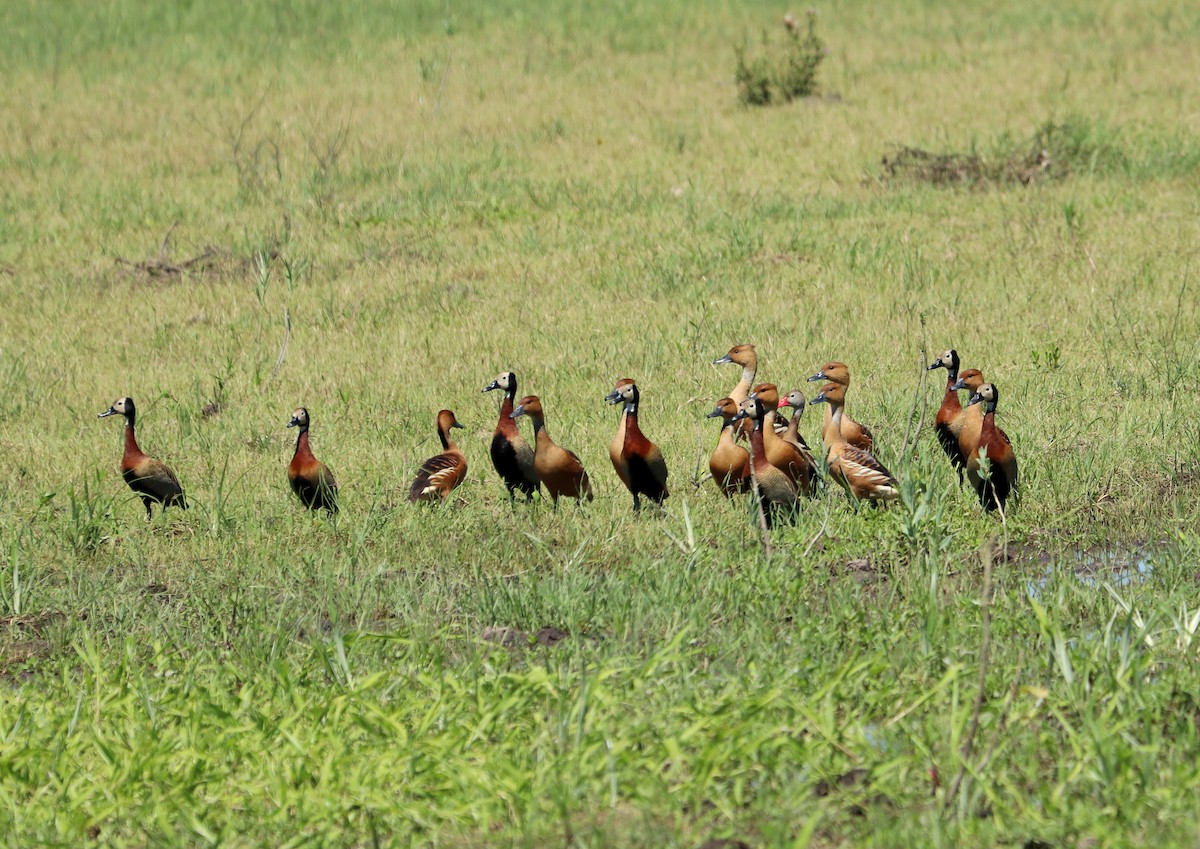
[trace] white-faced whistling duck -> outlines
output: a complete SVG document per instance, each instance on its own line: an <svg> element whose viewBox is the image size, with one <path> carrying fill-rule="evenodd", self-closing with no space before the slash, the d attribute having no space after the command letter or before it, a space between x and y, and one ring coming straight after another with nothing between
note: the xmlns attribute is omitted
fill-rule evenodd
<svg viewBox="0 0 1200 849"><path fill-rule="evenodd" d="M423 463L411 485L408 500L412 502L445 500L454 488L458 486L465 477L467 470L467 464L464 454L450 436L451 429L464 427L457 421L453 411L444 409L438 412L436 421L438 433L444 452L428 459Z"/></svg>
<svg viewBox="0 0 1200 849"><path fill-rule="evenodd" d="M786 431L781 436L775 429L777 411L780 406L779 392L775 384L763 383L755 386L749 398L761 400L764 408L763 423L764 445L768 461L785 474L801 494L808 495L812 493L813 478L816 468L809 453L798 442L785 439Z"/></svg>
<svg viewBox="0 0 1200 849"><path fill-rule="evenodd" d="M873 502L894 500L899 495L896 478L872 454L849 443L846 438L842 426L843 409L846 386L836 383L827 383L811 403L829 403L833 413L823 437L827 453L827 463L830 476L845 488L850 495L857 500L867 499Z"/></svg>
<svg viewBox="0 0 1200 849"><path fill-rule="evenodd" d="M797 389L791 391L778 402L779 409L790 407L795 411L789 423L787 430L782 438L796 447L802 454L807 468L808 482L808 488L804 492L809 495L816 490L819 479L819 468L810 448L804 438L799 432L799 423L806 407L806 400L802 391Z"/></svg>
<svg viewBox="0 0 1200 849"><path fill-rule="evenodd" d="M979 443L984 413L982 405L972 405L968 404L951 424L951 429L955 436L959 452L965 469L966 459ZM958 380L951 386L955 392L965 389L969 392L968 398L979 390L986 382L983 373L977 369L967 369L960 371Z"/></svg>
<svg viewBox="0 0 1200 849"><path fill-rule="evenodd" d="M788 520L793 516L797 500L796 490L787 476L769 462L764 445L764 430L766 409L761 399L751 398L743 403L735 420L750 419L754 425L750 439L752 456L752 478L762 505L768 528L774 527L780 520Z"/></svg>
<svg viewBox="0 0 1200 849"><path fill-rule="evenodd" d="M611 403L623 403L623 444L619 459L614 465L619 476L631 492L635 511L640 511L640 496L645 495L661 507L663 500L669 496L667 484L667 468L660 449L641 433L638 421L638 408L640 400L640 391L633 380L627 378L618 382L616 389L605 398Z"/></svg>
<svg viewBox="0 0 1200 849"><path fill-rule="evenodd" d="M868 452L873 449L873 436L869 428L855 421L843 411L842 420L842 435L849 444ZM811 382L821 380L840 385L846 390L850 386L850 374L847 366L840 362L831 362L826 364L815 374L807 379ZM833 414L832 407L826 409L822 430L827 429Z"/></svg>
<svg viewBox="0 0 1200 849"><path fill-rule="evenodd" d="M543 406L539 398L531 395L521 399L511 415L515 418L527 414L533 422L535 437L535 469L539 478L552 498L556 507L561 496L592 501L593 495L590 480L577 455L555 444L546 429Z"/></svg>
<svg viewBox="0 0 1200 849"><path fill-rule="evenodd" d="M626 487L630 487L627 468L622 459L625 442L625 436L627 417L626 405L622 404L617 432L609 446L609 455L614 468ZM632 379L624 378L616 382L614 390L605 397L610 404L620 403L621 399L621 390L624 386L634 383Z"/></svg>
<svg viewBox="0 0 1200 849"><path fill-rule="evenodd" d="M157 502L165 509L170 506L187 507L182 488L175 475L164 463L145 454L138 445L135 434L136 409L132 398L124 397L114 402L109 409L99 414L100 418L120 414L125 418L124 450L120 466L124 480L142 499L146 512L147 521L151 520L151 504Z"/></svg>
<svg viewBox="0 0 1200 849"><path fill-rule="evenodd" d="M1010 440L1004 432L995 425L995 413L998 400L998 392L993 384L985 383L969 398L969 406L982 405L984 412L979 442L967 458L967 471L969 480L975 488L984 509L989 512L999 507L1003 512L1010 495L1017 487L1018 479L1017 461ZM988 474L984 476L981 466L981 459L986 456L989 465Z"/></svg>
<svg viewBox="0 0 1200 849"><path fill-rule="evenodd" d="M516 422L512 417L517 387L517 378L513 372L504 372L482 390L486 392L499 389L505 392L491 445L491 456L494 467L506 486L510 499L514 498L514 490L520 490L529 502L540 485L534 466L534 450L521 436Z"/></svg>
<svg viewBox="0 0 1200 849"><path fill-rule="evenodd" d="M337 496L338 490L336 479L328 467L314 456L309 443L310 416L305 407L295 409L287 427L299 427L299 432L293 457L288 467L288 477L292 491L309 510L323 509L332 513L338 510Z"/></svg>
<svg viewBox="0 0 1200 849"><path fill-rule="evenodd" d="M708 414L708 418L723 418L721 433L717 444L710 457L709 468L715 483L727 497L746 491L750 488L750 462L749 451L735 443L734 420L740 409L731 397L726 397L717 401L715 408Z"/></svg>
<svg viewBox="0 0 1200 849"><path fill-rule="evenodd" d="M944 367L947 371L946 386L943 399L936 416L934 426L936 438L957 472L961 484L965 463L965 459L959 446L958 436L963 426L964 412L956 386L959 378L960 358L954 348L944 352L932 363L928 366L928 371Z"/></svg>

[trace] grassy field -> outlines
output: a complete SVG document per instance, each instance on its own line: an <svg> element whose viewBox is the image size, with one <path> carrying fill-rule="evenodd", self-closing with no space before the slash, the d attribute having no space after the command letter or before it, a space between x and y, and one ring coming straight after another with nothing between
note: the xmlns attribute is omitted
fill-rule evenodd
<svg viewBox="0 0 1200 849"><path fill-rule="evenodd" d="M751 846L1194 846L1200 837L1200 595L1200 343L1196 269L1200 230L1200 115L1194 104L1200 13L1189 3L1018 2L984 10L953 4L844 2L816 9L827 53L816 97L766 109L737 104L734 49L780 35L783 6L700 3L353 2L147 3L11 0L0 5L0 369L4 399L0 493L0 836L11 846ZM742 341L758 345L761 377L790 390L832 358L851 364L850 412L869 425L904 491L891 510L857 512L838 494L812 502L764 548L749 510L698 478L718 433L705 415L739 375L711 362ZM986 516L956 481L929 428L944 384L922 368L948 346L1001 387L999 418L1021 459L1022 499L1004 522ZM598 496L587 508L510 505L486 455L498 400L480 388L508 368L545 401L549 430L589 468ZM643 430L663 448L672 476L666 516L636 515L606 456L617 413L602 398L625 375L640 382ZM118 472L121 424L95 416L126 393L138 402L141 447L175 468L193 506L149 524ZM444 508L414 509L403 497L419 463L437 450L433 415L448 406L463 423L469 478ZM335 520L305 514L285 484L295 406L310 408L314 451L339 475L343 510ZM942 186L922 167L887 169L908 148L960 156L987 176ZM1005 168L1045 150L1050 160L1023 182ZM820 407L801 428L816 443Z"/></svg>

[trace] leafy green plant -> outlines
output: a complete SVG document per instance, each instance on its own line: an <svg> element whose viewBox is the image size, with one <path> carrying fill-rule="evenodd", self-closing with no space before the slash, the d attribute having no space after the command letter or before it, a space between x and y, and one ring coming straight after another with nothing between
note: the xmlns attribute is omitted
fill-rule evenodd
<svg viewBox="0 0 1200 849"><path fill-rule="evenodd" d="M784 16L783 23L787 34L781 43L775 43L764 30L760 49L751 55L745 44L735 48L735 78L740 102L746 105L764 105L787 102L813 94L816 89L818 69L826 54L824 42L816 33L816 12L810 9L803 15L803 23L790 13Z"/></svg>

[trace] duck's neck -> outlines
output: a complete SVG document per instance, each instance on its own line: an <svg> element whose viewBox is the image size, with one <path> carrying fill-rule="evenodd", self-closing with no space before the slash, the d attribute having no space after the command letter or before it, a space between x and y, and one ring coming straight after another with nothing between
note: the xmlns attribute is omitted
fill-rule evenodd
<svg viewBox="0 0 1200 849"><path fill-rule="evenodd" d="M768 462L765 452L763 429L764 425L763 420L760 419L755 421L754 427L750 438L754 461L758 470L764 469Z"/></svg>
<svg viewBox="0 0 1200 849"><path fill-rule="evenodd" d="M443 428L439 426L438 431L439 437L444 450L444 451L457 450L457 446L451 437L450 432L448 428Z"/></svg>
<svg viewBox="0 0 1200 849"><path fill-rule="evenodd" d="M786 434L788 439L793 442L799 440L799 424L800 414L797 410L793 415L789 422Z"/></svg>
<svg viewBox="0 0 1200 849"><path fill-rule="evenodd" d="M544 432L547 439L549 436L548 431L545 430L544 418L537 416L531 416L535 437L540 438Z"/></svg>
<svg viewBox="0 0 1200 849"><path fill-rule="evenodd" d="M128 414L125 418L124 450L127 455L140 455L142 452L137 442L135 432L135 421L134 416Z"/></svg>
<svg viewBox="0 0 1200 849"><path fill-rule="evenodd" d="M743 372L741 380L735 387L731 395L736 401L741 401L747 398L754 384L756 373L756 359L752 358L748 363L743 366Z"/></svg>
<svg viewBox="0 0 1200 849"><path fill-rule="evenodd" d="M294 457L303 455L312 456L309 441L308 427L301 427L297 438Z"/></svg>
<svg viewBox="0 0 1200 849"><path fill-rule="evenodd" d="M825 442L827 447L843 446L847 443L842 434L841 429L843 405L830 402L830 415L829 423L825 431Z"/></svg>
<svg viewBox="0 0 1200 849"><path fill-rule="evenodd" d="M505 395L501 405L497 427L497 431L507 435L513 436L519 434L519 428L516 421L512 419L511 414L514 408L514 393L511 389Z"/></svg>

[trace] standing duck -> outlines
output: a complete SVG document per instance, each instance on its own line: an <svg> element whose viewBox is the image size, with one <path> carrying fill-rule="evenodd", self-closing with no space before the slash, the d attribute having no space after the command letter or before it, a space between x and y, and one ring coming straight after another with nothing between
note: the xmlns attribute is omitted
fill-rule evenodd
<svg viewBox="0 0 1200 849"><path fill-rule="evenodd" d="M982 405L972 405L968 404L951 424L951 430L955 435L959 453L962 458L962 470L966 467L967 458L978 445L980 438L984 413ZM965 389L970 393L968 397L975 394L986 382L983 373L977 369L967 369L959 372L959 377L952 387L955 392Z"/></svg>
<svg viewBox="0 0 1200 849"><path fill-rule="evenodd" d="M843 410L846 386L836 383L827 383L811 403L829 402L832 415L825 429L823 438L827 453L827 464L830 476L845 488L847 492L857 500L867 499L873 502L890 501L899 496L896 478L869 452L849 443L844 433L843 422Z"/></svg>
<svg viewBox="0 0 1200 849"><path fill-rule="evenodd" d="M734 420L739 412L738 406L731 397L726 397L719 400L707 418L723 418L719 440L710 457L709 468L715 483L727 497L746 491L751 487L749 451L736 444L734 433Z"/></svg>
<svg viewBox="0 0 1200 849"><path fill-rule="evenodd" d="M724 356L714 361L714 364L734 363L743 367L742 375L740 380L730 392L728 397L732 398L740 411L741 404L748 398L753 386L757 369L757 356L754 344L739 344L730 349ZM752 421L748 419L739 419L738 429L734 434L749 437L753 426Z"/></svg>
<svg viewBox="0 0 1200 849"><path fill-rule="evenodd" d="M610 459L618 475L628 489L630 486L627 466L622 459L622 453L624 449L627 418L626 406L622 405L617 432L609 446ZM632 379L624 378L617 381L612 392L605 397L610 404L620 403L621 399L621 391L623 387L635 383Z"/></svg>
<svg viewBox="0 0 1200 849"><path fill-rule="evenodd" d="M632 379L622 379L606 399L611 403L623 403L624 407L621 426L618 432L623 431L623 443L618 462L614 461L614 468L632 494L635 513L640 510L640 495L645 495L657 503L660 507L669 494L666 482L668 474L666 464L658 447L647 439L640 430L638 422L639 389Z"/></svg>
<svg viewBox="0 0 1200 849"><path fill-rule="evenodd" d="M172 470L159 460L150 457L141 450L135 436L136 409L132 398L124 397L114 402L109 409L99 414L100 418L118 414L124 416L125 422L124 450L120 466L124 480L141 498L146 511L147 522L151 519L151 504L157 502L162 506L163 511L170 506L187 507L182 488Z"/></svg>
<svg viewBox="0 0 1200 849"><path fill-rule="evenodd" d="M424 501L445 500L453 489L457 487L465 477L467 470L467 464L464 454L451 437L451 429L456 428L463 428L451 410L443 409L436 415L437 430L444 452L428 459L423 463L411 485L408 500L413 503Z"/></svg>
<svg viewBox="0 0 1200 849"><path fill-rule="evenodd" d="M781 406L778 390L774 384L765 383L756 385L749 398L761 400L764 408L763 419L763 440L768 461L783 472L801 494L811 494L816 468L810 453L796 441L788 441L785 430L783 435L776 432L777 409Z"/></svg>
<svg viewBox="0 0 1200 849"><path fill-rule="evenodd" d="M944 352L932 363L928 366L928 371L944 367L947 371L946 386L942 402L935 418L934 429L939 443L957 472L961 484L965 460L958 442L958 435L963 425L963 410L956 387L960 365L959 356L955 350L951 349Z"/></svg>
<svg viewBox="0 0 1200 849"><path fill-rule="evenodd" d="M998 400L998 392L993 384L985 383L969 398L968 406L982 405L984 411L979 442L967 457L967 470L968 478L976 490L985 511L990 512L999 507L1003 513L1010 494L1016 489L1018 480L1017 460L1010 441L1004 431L995 426L995 413ZM980 465L985 456L988 462L989 468L985 476Z"/></svg>
<svg viewBox="0 0 1200 849"><path fill-rule="evenodd" d="M540 486L534 467L534 450L520 434L517 424L511 416L517 389L517 379L514 373L506 372L499 375L481 391L486 392L499 389L505 392L490 449L493 465L505 484L510 499L515 498L514 489L522 492L529 503Z"/></svg>
<svg viewBox="0 0 1200 849"><path fill-rule="evenodd" d="M819 479L818 466L810 448L799 431L799 423L806 407L806 400L800 389L791 391L778 402L778 408L790 407L795 411L782 438L789 442L798 448L804 456L810 482L808 492L814 492Z"/></svg>
<svg viewBox="0 0 1200 849"><path fill-rule="evenodd" d="M577 455L555 444L545 427L543 406L537 395L523 397L511 414L513 419L527 414L533 422L535 437L535 471L551 496L556 507L561 496L581 499L594 500L590 480Z"/></svg>
<svg viewBox="0 0 1200 849"><path fill-rule="evenodd" d="M312 452L309 441L310 416L305 407L295 409L287 426L299 428L294 455L288 467L288 477L292 491L309 510L323 509L331 513L338 511L337 495L338 489L336 479L328 467L317 459Z"/></svg>
<svg viewBox="0 0 1200 849"><path fill-rule="evenodd" d="M797 500L796 490L787 475L771 464L767 456L764 445L765 415L767 411L761 399L751 398L743 403L734 421L748 419L752 421L753 429L750 437L752 457L752 480L760 499L768 528L773 528L781 519L789 519L795 508Z"/></svg>
<svg viewBox="0 0 1200 849"><path fill-rule="evenodd" d="M842 435L849 444L868 452L873 449L873 436L869 428L853 420L843 410L842 421ZM821 380L840 385L846 390L850 386L850 375L848 367L843 363L834 361L826 364L815 374L807 379L811 382ZM832 406L825 411L823 430L827 429L833 414Z"/></svg>

